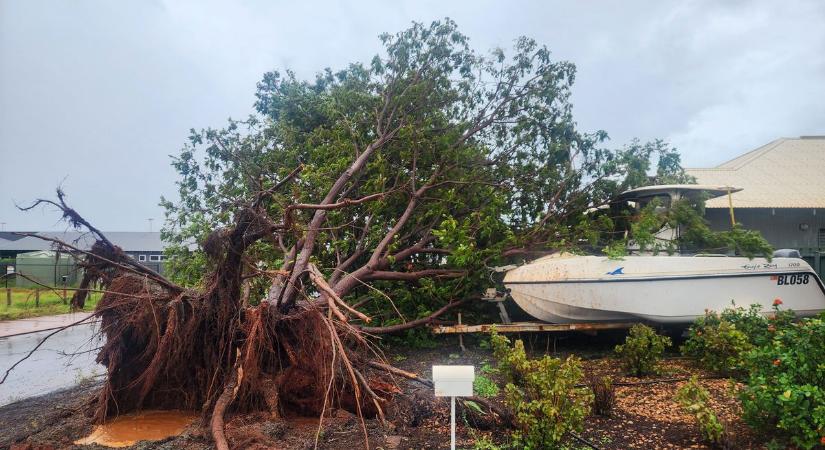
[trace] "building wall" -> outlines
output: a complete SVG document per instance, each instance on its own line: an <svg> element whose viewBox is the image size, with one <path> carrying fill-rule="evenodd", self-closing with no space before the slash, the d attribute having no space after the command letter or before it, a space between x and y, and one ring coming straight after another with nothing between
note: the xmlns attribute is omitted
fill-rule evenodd
<svg viewBox="0 0 825 450"><path fill-rule="evenodd" d="M127 254L141 264L163 275L165 271L165 264L163 261L163 253L154 251L128 251ZM161 260L152 261L153 257L159 257ZM144 256L144 261L140 260L141 255Z"/></svg>
<svg viewBox="0 0 825 450"><path fill-rule="evenodd" d="M825 210L778 208L742 208L734 210L735 220L745 228L759 231L772 246L777 249L783 248L798 249L803 256L817 271L821 277L825 274ZM718 231L730 230L730 217L728 208L706 209L705 217L710 223L711 228Z"/></svg>

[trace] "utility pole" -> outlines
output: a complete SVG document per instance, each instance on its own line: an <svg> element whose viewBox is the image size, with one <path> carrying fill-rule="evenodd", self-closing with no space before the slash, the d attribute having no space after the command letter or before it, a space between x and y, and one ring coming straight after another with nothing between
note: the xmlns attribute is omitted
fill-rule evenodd
<svg viewBox="0 0 825 450"><path fill-rule="evenodd" d="M148 218L147 220L149 223L149 232L152 232L153 230L153 226L152 228L154 218Z"/></svg>
<svg viewBox="0 0 825 450"><path fill-rule="evenodd" d="M6 222L0 222L0 231L4 231L5 229Z"/></svg>

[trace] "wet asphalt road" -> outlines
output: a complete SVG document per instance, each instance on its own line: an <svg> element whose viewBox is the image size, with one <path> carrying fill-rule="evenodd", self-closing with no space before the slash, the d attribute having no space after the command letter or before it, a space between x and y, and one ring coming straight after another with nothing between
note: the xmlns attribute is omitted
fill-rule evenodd
<svg viewBox="0 0 825 450"><path fill-rule="evenodd" d="M91 351L101 344L93 335L95 324L85 324L66 329L49 338L34 354L15 368L0 387L0 406L30 397L42 395L54 391L71 387L105 372L104 367L94 362L96 351ZM52 331L44 331L36 333L0 338L0 380L8 368L24 356Z"/></svg>

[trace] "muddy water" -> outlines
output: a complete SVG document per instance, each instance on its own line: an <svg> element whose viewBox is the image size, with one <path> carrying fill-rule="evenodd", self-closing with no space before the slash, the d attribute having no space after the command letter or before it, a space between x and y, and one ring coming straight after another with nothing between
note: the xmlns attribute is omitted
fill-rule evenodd
<svg viewBox="0 0 825 450"><path fill-rule="evenodd" d="M138 441L147 440L158 440L179 434L197 418L197 413L188 411L144 411L140 413L119 416L102 425L98 425L89 436L73 442L78 445L98 444L109 447L125 447L133 445Z"/></svg>

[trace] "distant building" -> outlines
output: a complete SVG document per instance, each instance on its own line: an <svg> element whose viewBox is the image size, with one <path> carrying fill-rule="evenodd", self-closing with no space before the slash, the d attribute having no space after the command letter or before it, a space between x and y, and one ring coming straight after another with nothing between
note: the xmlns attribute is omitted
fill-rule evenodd
<svg viewBox="0 0 825 450"><path fill-rule="evenodd" d="M732 201L735 220L746 228L757 230L776 248L790 248L799 250L805 259L821 276L825 275L825 136L803 136L799 138L781 138L713 168L701 168L687 169L688 173L696 178L699 184L727 185L744 189L731 195L707 200L705 217L715 230L731 229L730 200Z"/></svg>
<svg viewBox="0 0 825 450"><path fill-rule="evenodd" d="M164 257L163 252L166 246L160 238L160 232L104 232L107 238L114 244L122 248L126 253L137 261L154 270L162 273ZM53 250L53 243L33 237L19 235L14 232L0 232L0 259L10 263L19 254L41 251ZM57 239L84 250L89 250L94 243L94 239L89 233L71 232L32 232L42 236ZM5 274L6 267L0 267Z"/></svg>

